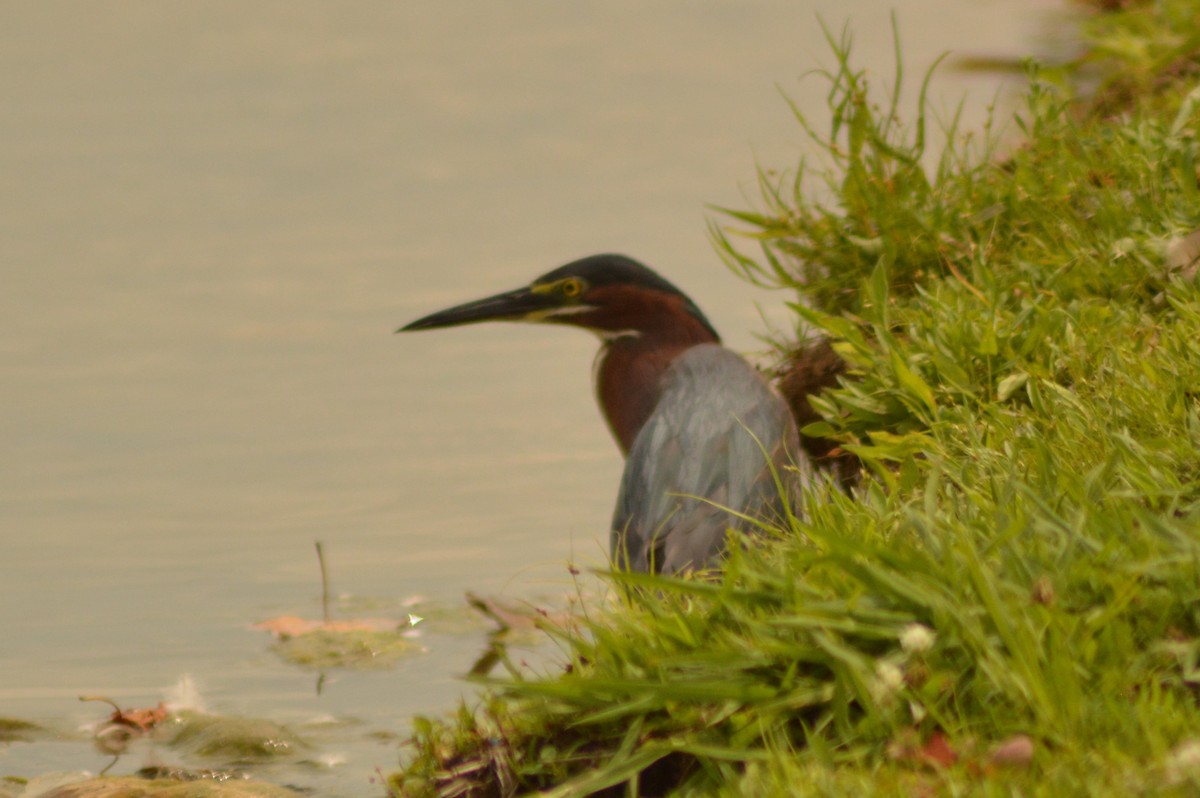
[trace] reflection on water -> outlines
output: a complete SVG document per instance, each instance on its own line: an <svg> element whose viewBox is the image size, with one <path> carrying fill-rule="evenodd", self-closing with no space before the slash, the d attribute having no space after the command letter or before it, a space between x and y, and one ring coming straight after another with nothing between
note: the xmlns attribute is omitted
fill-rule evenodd
<svg viewBox="0 0 1200 798"><path fill-rule="evenodd" d="M344 4L208 2L204 4L26 4L9 7L0 34L0 255L5 295L0 353L0 430L7 454L0 466L0 515L6 539L0 570L0 712L71 728L87 714L73 699L84 692L151 705L183 673L194 673L213 708L300 723L322 713L401 733L411 712L449 709L483 641L475 633L427 631L428 653L387 672L331 675L319 700L311 676L276 661L249 623L282 613L312 614L319 593L311 542L326 542L336 591L388 602L415 595L459 607L463 592L552 597L573 588L564 563L599 564L621 463L590 398L591 339L568 331L490 326L394 339L392 329L424 312L515 285L579 255L618 249L648 262L693 296L735 349L758 350L762 319L783 321L782 298L742 286L721 267L705 238L706 204L745 206L756 164L790 167L804 145L778 90L818 113L825 86L798 76L830 60L816 18L855 21L856 59L883 80L891 75L891 28L876 2L660 3ZM1024 55L1056 11L1043 0L906 2L900 20L911 77L947 48L996 59ZM359 793L372 767L395 764L394 744L367 742L366 733L346 737L347 765L304 779L332 792ZM103 767L79 746L49 745L0 750L0 773ZM942 74L934 102L948 109L969 86L968 125L977 125L997 88L994 77Z"/></svg>

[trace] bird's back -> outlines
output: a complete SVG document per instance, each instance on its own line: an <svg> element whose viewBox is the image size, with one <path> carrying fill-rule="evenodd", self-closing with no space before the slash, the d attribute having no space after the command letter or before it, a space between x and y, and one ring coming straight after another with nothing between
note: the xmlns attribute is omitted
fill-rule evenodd
<svg viewBox="0 0 1200 798"><path fill-rule="evenodd" d="M781 516L782 506L776 475L789 491L811 473L799 449L795 423L788 407L746 360L714 343L689 348L673 362L664 375L660 399L629 451L613 520L612 551L615 564L633 570L672 573L711 566L723 551L728 527L747 528L748 524L732 516L726 509L756 517Z"/></svg>

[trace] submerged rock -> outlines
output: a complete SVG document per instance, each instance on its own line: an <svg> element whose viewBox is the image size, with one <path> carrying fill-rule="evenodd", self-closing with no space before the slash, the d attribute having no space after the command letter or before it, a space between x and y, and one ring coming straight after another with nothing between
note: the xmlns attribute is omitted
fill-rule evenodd
<svg viewBox="0 0 1200 798"><path fill-rule="evenodd" d="M195 756L231 764L257 763L294 756L309 748L308 744L288 728L268 720L249 718L214 716L185 713L179 717L179 729L169 741L170 746Z"/></svg>

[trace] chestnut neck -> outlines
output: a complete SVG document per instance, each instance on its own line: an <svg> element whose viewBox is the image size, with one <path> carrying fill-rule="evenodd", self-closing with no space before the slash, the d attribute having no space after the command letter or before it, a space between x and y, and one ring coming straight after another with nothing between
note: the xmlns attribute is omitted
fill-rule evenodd
<svg viewBox="0 0 1200 798"><path fill-rule="evenodd" d="M642 307L640 313L624 317L627 321L635 317L637 323L622 327L618 324L592 327L605 341L594 363L594 379L597 398L608 425L623 455L627 455L638 434L655 409L661 395L663 376L674 360L690 348L703 344L720 344L720 339L702 317L698 318L689 311L690 301L680 295L658 294L644 299L645 304L658 304L657 308Z"/></svg>

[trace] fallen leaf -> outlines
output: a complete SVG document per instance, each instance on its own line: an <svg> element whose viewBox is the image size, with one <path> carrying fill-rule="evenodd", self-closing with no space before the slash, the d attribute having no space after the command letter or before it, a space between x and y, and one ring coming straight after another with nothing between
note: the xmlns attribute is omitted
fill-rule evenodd
<svg viewBox="0 0 1200 798"><path fill-rule="evenodd" d="M1017 734L1011 737L997 745L992 751L989 757L989 762L1001 766L1022 768L1027 767L1031 764L1035 749L1033 740L1029 736Z"/></svg>
<svg viewBox="0 0 1200 798"><path fill-rule="evenodd" d="M903 732L887 746L887 755L895 761L916 763L938 768L946 768L956 763L959 757L958 752L950 746L944 735L939 731L934 731L926 743L920 744L915 728Z"/></svg>
<svg viewBox="0 0 1200 798"><path fill-rule="evenodd" d="M922 758L926 763L945 768L953 765L958 760L958 754L950 745L942 733L935 731L922 749Z"/></svg>
<svg viewBox="0 0 1200 798"><path fill-rule="evenodd" d="M108 723L125 726L144 732L149 730L162 721L168 716L168 709L162 701L154 708L130 709L123 710L114 702L107 698L100 696L81 696L80 701L96 701L109 704L114 709L109 718Z"/></svg>
<svg viewBox="0 0 1200 798"><path fill-rule="evenodd" d="M394 631L402 624L394 619L380 618L367 618L327 621L301 618L297 616L283 615L254 624L253 628L271 633L281 639L300 636L318 631L346 632L351 631Z"/></svg>
<svg viewBox="0 0 1200 798"><path fill-rule="evenodd" d="M1182 236L1178 236L1168 241L1165 247L1164 255L1168 269L1182 272L1185 279L1190 279L1195 276L1200 258L1200 229Z"/></svg>
<svg viewBox="0 0 1200 798"><path fill-rule="evenodd" d="M297 616L288 616L284 615L254 624L253 628L270 632L277 637L282 638L297 636L313 631L320 626L320 622L301 618Z"/></svg>

